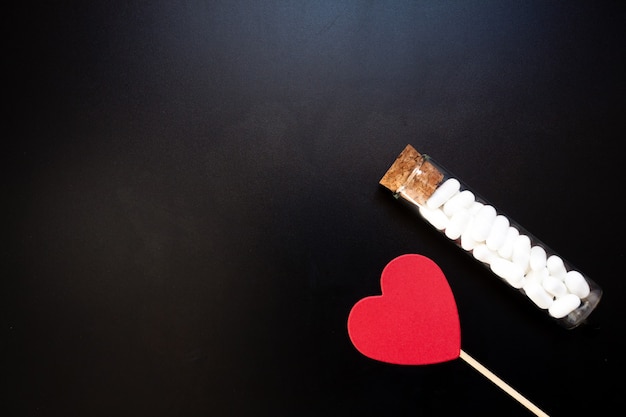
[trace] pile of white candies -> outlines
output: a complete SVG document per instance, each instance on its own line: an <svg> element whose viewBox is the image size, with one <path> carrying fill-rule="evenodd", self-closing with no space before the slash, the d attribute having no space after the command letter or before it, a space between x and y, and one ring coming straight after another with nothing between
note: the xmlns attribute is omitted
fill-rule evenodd
<svg viewBox="0 0 626 417"><path fill-rule="evenodd" d="M562 258L555 254L548 256L545 248L532 242L530 237L511 224L508 218L498 213L494 207L476 200L474 193L466 189L461 191L461 184L457 179L448 178L419 209L420 214L434 227L439 230L478 260L488 265L491 271L513 287L523 291L540 309L546 309L553 318L563 318L580 306L582 300L590 294L589 284L580 272L573 270L567 270Z"/></svg>

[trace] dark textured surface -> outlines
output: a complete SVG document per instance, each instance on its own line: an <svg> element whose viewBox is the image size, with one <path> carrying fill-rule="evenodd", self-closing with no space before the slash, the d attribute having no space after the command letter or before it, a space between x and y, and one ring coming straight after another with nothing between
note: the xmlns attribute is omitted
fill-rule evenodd
<svg viewBox="0 0 626 417"><path fill-rule="evenodd" d="M435 416L484 415L528 416L528 411L460 360L424 367L392 367L363 358L351 345L345 328L348 311L359 298L378 293L383 265L402 253L419 253L434 259L446 274L456 298L462 326L462 348L552 416L612 415L622 408L624 270L621 142L624 136L625 8L619 2L411 1L379 2L284 1L152 2L95 1L12 5L5 14L8 122L3 148L5 235L2 247L2 367L5 416ZM401 150L409 143L439 162L597 282L606 293L586 325L568 332L490 274L388 194L377 182Z"/></svg>

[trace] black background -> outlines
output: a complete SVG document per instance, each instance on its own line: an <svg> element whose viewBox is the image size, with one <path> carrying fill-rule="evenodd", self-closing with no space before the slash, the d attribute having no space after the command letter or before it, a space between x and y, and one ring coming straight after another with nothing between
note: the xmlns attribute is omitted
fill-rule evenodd
<svg viewBox="0 0 626 417"><path fill-rule="evenodd" d="M387 262L404 253L420 253L436 261L445 273L458 303L463 349L551 416L616 415L624 406L624 225L622 140L625 126L625 8L620 2L540 1L200 1L166 2L89 1L11 5L4 13L7 124L3 140L4 228L2 255L2 369L6 416L401 416L532 415L527 410L460 359L429 366L397 366L372 361L354 350L346 332L347 313L360 298L380 293L379 276ZM583 326L567 331L439 234L377 183L406 143L428 154L597 282L605 290L602 301Z"/></svg>

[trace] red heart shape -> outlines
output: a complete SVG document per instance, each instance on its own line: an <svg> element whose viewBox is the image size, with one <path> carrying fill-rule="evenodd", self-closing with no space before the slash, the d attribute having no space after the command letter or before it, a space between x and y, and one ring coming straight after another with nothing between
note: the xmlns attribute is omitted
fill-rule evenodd
<svg viewBox="0 0 626 417"><path fill-rule="evenodd" d="M363 298L354 305L348 317L348 331L351 341L358 351L369 358L388 363L404 365L421 365L437 363L453 360L460 356L461 344L460 325L456 302L446 277L436 263L424 256L415 254L407 254L395 258L385 266L381 275L381 285L382 295Z"/></svg>

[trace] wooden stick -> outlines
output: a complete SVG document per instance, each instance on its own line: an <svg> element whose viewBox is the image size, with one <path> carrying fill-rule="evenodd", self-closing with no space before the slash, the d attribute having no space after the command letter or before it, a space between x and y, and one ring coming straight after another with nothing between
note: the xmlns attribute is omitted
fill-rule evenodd
<svg viewBox="0 0 626 417"><path fill-rule="evenodd" d="M460 349L460 358L486 377L520 403L537 416L544 417L550 417L545 413L527 399L478 362L465 352Z"/></svg>

